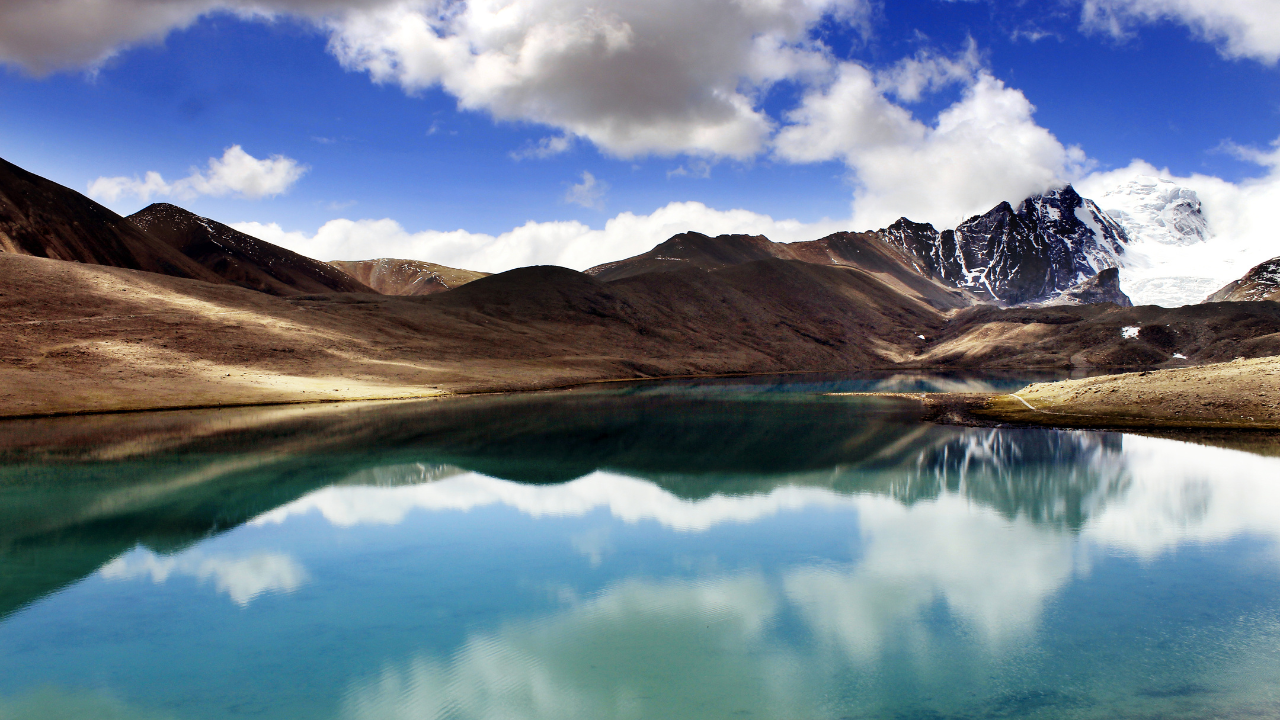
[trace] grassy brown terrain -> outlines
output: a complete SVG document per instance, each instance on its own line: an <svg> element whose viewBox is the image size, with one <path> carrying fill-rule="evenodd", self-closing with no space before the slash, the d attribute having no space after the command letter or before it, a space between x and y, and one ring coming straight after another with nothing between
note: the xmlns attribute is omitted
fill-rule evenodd
<svg viewBox="0 0 1280 720"><path fill-rule="evenodd" d="M760 372L843 371L890 366L922 349L921 335L934 335L946 321L934 308L901 295L866 272L770 259L709 272L697 269L641 276L608 284L562 267L525 268L478 280L449 292L419 298L351 293L279 297L225 284L218 285L150 273L0 253L0 416L432 396L436 394L540 389L601 380Z"/></svg>

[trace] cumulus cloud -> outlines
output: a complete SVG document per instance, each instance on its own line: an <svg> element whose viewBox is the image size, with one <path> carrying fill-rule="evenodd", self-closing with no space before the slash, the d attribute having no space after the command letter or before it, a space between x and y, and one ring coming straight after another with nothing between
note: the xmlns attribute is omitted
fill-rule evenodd
<svg viewBox="0 0 1280 720"><path fill-rule="evenodd" d="M1233 58L1248 58L1275 65L1280 59L1280 13L1274 3L1267 0L1084 0L1083 25L1086 29L1105 32L1121 39L1129 35L1134 24L1164 20L1179 22L1189 27L1203 39L1216 45L1223 55Z"/></svg>
<svg viewBox="0 0 1280 720"><path fill-rule="evenodd" d="M331 21L331 50L347 68L365 71L378 82L393 82L410 91L439 86L456 97L463 108L487 111L498 119L534 121L586 138L614 156L688 153L746 158L761 152L772 129L772 121L757 108L755 93L780 80L825 71L829 64L826 48L809 39L811 27L832 14L856 22L867 14L866 0L506 0L480 0L451 4L423 0L349 13Z"/></svg>
<svg viewBox="0 0 1280 720"><path fill-rule="evenodd" d="M149 170L141 180L135 176L100 177L89 184L88 193L91 197L108 202L114 202L128 196L136 197L145 202L155 197L170 197L190 199L200 195L224 196L233 195L253 200L285 193L309 169L295 160L281 155L274 155L264 159L253 158L238 145L233 145L225 151L221 158L210 158L206 170L192 168L189 176L170 183L164 180L160 173Z"/></svg>
<svg viewBox="0 0 1280 720"><path fill-rule="evenodd" d="M591 172L583 171L582 176L582 182L571 185L564 198L565 202L592 209L603 210L603 197L609 189L609 184L596 178Z"/></svg>
<svg viewBox="0 0 1280 720"><path fill-rule="evenodd" d="M793 162L841 160L851 169L856 188L852 214L855 228L880 228L901 216L949 227L1004 200L1014 202L1080 175L1088 161L1082 149L1064 146L1054 135L1033 120L1034 107L1021 92L1007 86L977 64L972 49L955 61L926 56L911 59L880 75L854 62L841 64L833 81L810 91L787 117L790 123L777 134L776 155ZM931 125L916 119L908 110L889 101L887 93L912 101L925 92L954 82L964 85L961 99L943 111Z"/></svg>
<svg viewBox="0 0 1280 720"><path fill-rule="evenodd" d="M499 272L528 265L553 264L580 270L644 252L676 234L693 230L713 235L725 233L764 234L776 241L787 242L814 239L849 227L847 221L825 220L813 223L783 220L745 210L719 211L697 202L671 203L645 216L625 211L608 220L601 230L576 221L532 222L495 236L459 230L445 232L431 230L411 233L393 219L332 220L313 234L286 230L276 223L243 222L231 224L239 231L320 260L396 257L427 260L450 266L492 272Z"/></svg>

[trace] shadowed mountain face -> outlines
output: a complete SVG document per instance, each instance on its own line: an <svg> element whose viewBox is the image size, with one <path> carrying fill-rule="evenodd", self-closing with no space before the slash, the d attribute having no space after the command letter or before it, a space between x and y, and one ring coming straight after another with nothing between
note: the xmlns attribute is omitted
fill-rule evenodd
<svg viewBox="0 0 1280 720"><path fill-rule="evenodd" d="M0 251L38 257L139 270L216 283L225 282L221 277L107 208L72 190L0 160Z"/></svg>
<svg viewBox="0 0 1280 720"><path fill-rule="evenodd" d="M668 272L690 268L713 270L761 260L774 259L798 261L812 264L856 268L908 296L938 309L953 309L968 306L972 300L962 293L924 277L901 252L883 242L873 233L837 233L819 240L793 243L774 243L763 236L723 235L714 238L695 232L687 232L673 237L648 252L628 259L591 268L586 273L607 282L658 272Z"/></svg>
<svg viewBox="0 0 1280 720"><path fill-rule="evenodd" d="M335 292L355 292L372 293L376 291L337 268L252 237L226 226L167 203L155 203L130 216L128 220L232 284L275 295L320 294Z"/></svg>
<svg viewBox="0 0 1280 720"><path fill-rule="evenodd" d="M1208 297L1204 302L1260 301L1265 300L1280 301L1280 258L1275 258L1252 268L1244 277L1230 283Z"/></svg>
<svg viewBox="0 0 1280 720"><path fill-rule="evenodd" d="M417 296L433 294L453 289L472 281L490 275L487 273L453 268L425 261L383 258L363 261L332 261L328 263L382 294L401 296Z"/></svg>
<svg viewBox="0 0 1280 720"><path fill-rule="evenodd" d="M931 277L1006 306L1047 300L1085 281L1105 269L1115 267L1127 241L1124 231L1091 201L1080 197L1071 186L1026 199L1016 209L1004 202L985 214L971 218L956 228L939 233L931 226L901 220L879 233L887 242L914 259L915 266Z"/></svg>

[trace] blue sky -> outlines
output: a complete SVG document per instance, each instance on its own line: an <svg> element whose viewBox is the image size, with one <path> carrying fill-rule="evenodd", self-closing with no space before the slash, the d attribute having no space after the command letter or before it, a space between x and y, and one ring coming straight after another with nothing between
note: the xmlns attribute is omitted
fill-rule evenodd
<svg viewBox="0 0 1280 720"><path fill-rule="evenodd" d="M1280 136L1280 29L1261 4L1240 0L1090 0L1082 2L791 0L516 0L389 2L362 0L16 0L0 10L0 99L0 156L84 193L100 178L94 196L124 214L163 199L322 259L402 255L493 270L534 261L580 266L643 251L674 229L763 232L780 240L806 239L834 229L869 229L901 215L942 225L1062 181L1084 181L1141 160L1171 178L1209 178L1228 190L1270 182L1273 144ZM62 30L66 17L87 18L87 31ZM147 172L159 173L165 184L142 190Z"/></svg>

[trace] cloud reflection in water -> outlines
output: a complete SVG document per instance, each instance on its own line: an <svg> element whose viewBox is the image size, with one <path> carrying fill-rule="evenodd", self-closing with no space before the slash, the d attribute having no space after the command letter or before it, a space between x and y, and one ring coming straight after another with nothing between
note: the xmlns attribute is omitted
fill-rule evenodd
<svg viewBox="0 0 1280 720"><path fill-rule="evenodd" d="M231 557L220 555L204 555L195 550L174 556L160 556L140 546L105 565L99 571L100 576L109 581L121 581L148 578L155 584L163 584L172 576L178 575L194 577L201 582L213 580L216 590L225 593L238 605L245 606L263 593L288 593L294 591L308 580L308 573L298 562L288 555L280 553L262 553L241 557Z"/></svg>

